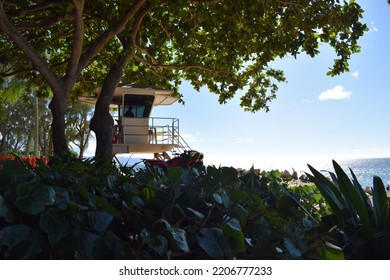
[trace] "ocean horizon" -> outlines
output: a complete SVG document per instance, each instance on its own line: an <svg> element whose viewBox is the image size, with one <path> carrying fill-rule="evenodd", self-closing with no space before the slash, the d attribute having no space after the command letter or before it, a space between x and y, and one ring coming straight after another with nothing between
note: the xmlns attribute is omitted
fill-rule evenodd
<svg viewBox="0 0 390 280"><path fill-rule="evenodd" d="M390 158L363 158L361 159L355 159L341 160L336 162L340 165L350 178L352 178L351 174L350 169L354 172L359 182L363 188L368 186L371 187L373 186L373 179L375 175L381 178L385 186L390 185ZM329 171L334 172L334 170L331 161L330 163L321 167L321 171Z"/></svg>
<svg viewBox="0 0 390 280"><path fill-rule="evenodd" d="M377 176L381 178L385 186L390 185L390 158L363 158L361 159L335 160L340 165L350 178L352 178L352 176L349 169L352 169L362 187L373 187L373 177ZM317 163L315 161L313 164L309 162L313 167L320 171L326 173L327 171L334 172L332 161L321 161ZM142 167L142 159L134 157L118 157L119 162L122 164L127 164L127 166L131 166L135 164L139 164L138 167ZM292 171L292 169L295 169L300 175L304 173L310 171L301 164L295 168L285 169L278 169L280 170L285 170ZM244 169L249 169L251 166L245 166ZM205 165L208 165L206 160ZM255 165L254 165L255 168L259 168ZM279 168L271 168L273 169L277 169Z"/></svg>

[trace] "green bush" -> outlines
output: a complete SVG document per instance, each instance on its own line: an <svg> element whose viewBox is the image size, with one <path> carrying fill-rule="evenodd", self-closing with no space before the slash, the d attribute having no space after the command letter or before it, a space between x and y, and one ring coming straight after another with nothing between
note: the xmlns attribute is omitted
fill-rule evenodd
<svg viewBox="0 0 390 280"><path fill-rule="evenodd" d="M388 199L383 182L380 178L375 176L373 179L372 197L369 197L360 184L351 169L352 181L339 165L337 162L333 161L333 166L336 173L329 172L330 178L328 178L311 166L309 165L312 174L307 174L316 185L332 210L332 215L323 216L322 225L329 230L330 234L328 235L332 244L339 248L343 248L345 254L354 259L390 259L390 208Z"/></svg>
<svg viewBox="0 0 390 280"><path fill-rule="evenodd" d="M196 169L170 168L166 174L152 170L123 166L118 167L111 163L102 165L90 160L80 160L72 158L53 159L50 165L40 164L35 168L16 161L5 164L0 173L0 258L5 259L231 259L285 259L320 258L315 230L316 220L299 203L298 196L285 187L277 171L269 172L262 176L256 175L253 169L247 172L237 172L234 168L209 166L201 170Z"/></svg>
<svg viewBox="0 0 390 280"><path fill-rule="evenodd" d="M356 237L342 225L355 222L364 234L366 229L358 215L356 221L339 219L337 223L331 224L332 217L345 212L336 213L323 190L322 181L314 180L318 186L287 187L279 171L272 171L259 175L253 170L238 172L235 168L207 166L202 169L186 168L170 168L167 173L134 166L118 166L110 162L103 164L91 160L80 160L73 158L51 159L49 165L41 163L35 168L18 161L5 162L0 172L0 259L331 259L356 257L350 251L340 249L345 245L336 238L343 234L348 235L350 242ZM380 236L387 234L384 226L387 222L381 194L380 205L368 216L376 220L371 230L371 240L382 240ZM331 226L338 225L335 231Z"/></svg>

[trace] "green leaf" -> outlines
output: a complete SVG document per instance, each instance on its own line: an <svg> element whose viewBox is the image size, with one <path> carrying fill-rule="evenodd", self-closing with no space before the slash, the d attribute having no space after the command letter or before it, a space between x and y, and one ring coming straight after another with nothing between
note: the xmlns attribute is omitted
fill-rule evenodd
<svg viewBox="0 0 390 280"><path fill-rule="evenodd" d="M385 192L385 187L380 177L374 176L373 181L373 209L375 221L378 228L379 229L383 229L390 226L390 212L389 203L386 191Z"/></svg>
<svg viewBox="0 0 390 280"><path fill-rule="evenodd" d="M17 259L28 259L32 258L38 254L42 251L43 247L41 239L37 233L33 228L23 224L16 224L4 228L0 230L0 247L5 246L5 251L4 255L6 258Z"/></svg>
<svg viewBox="0 0 390 280"><path fill-rule="evenodd" d="M239 190L232 190L229 194L231 199L236 202L245 202L248 198L249 196L247 192Z"/></svg>
<svg viewBox="0 0 390 280"><path fill-rule="evenodd" d="M88 215L88 223L93 230L97 232L101 232L107 229L113 219L113 216L109 215L107 212L101 211L97 211L99 212L89 212Z"/></svg>
<svg viewBox="0 0 390 280"><path fill-rule="evenodd" d="M106 198L96 196L96 201L99 206L109 214L114 217L120 220L123 220L123 217L121 213L113 206L108 202Z"/></svg>
<svg viewBox="0 0 390 280"><path fill-rule="evenodd" d="M1 217L5 218L6 222L12 222L14 221L14 217L12 213L9 210L4 200L2 195L0 193L0 217Z"/></svg>
<svg viewBox="0 0 390 280"><path fill-rule="evenodd" d="M349 208L352 212L355 211L359 217L361 222L362 222L365 233L369 236L373 235L372 234L372 228L371 223L369 218L369 214L362 197L359 191L357 191L355 187L350 180L346 174L337 162L333 160L333 165L336 173L338 177L340 190L344 196L349 206Z"/></svg>
<svg viewBox="0 0 390 280"><path fill-rule="evenodd" d="M238 179L238 173L236 168L232 167L222 167L221 170L221 174L219 179L222 184L226 185L230 185L235 183Z"/></svg>
<svg viewBox="0 0 390 280"><path fill-rule="evenodd" d="M81 231L78 235L77 237L79 238L80 242L80 250L83 255L89 257L93 254L93 251L96 243L99 238L99 237L97 234L85 231Z"/></svg>
<svg viewBox="0 0 390 280"><path fill-rule="evenodd" d="M147 229L145 229L145 228L141 230L140 236L143 244L149 244L153 250L161 256L164 255L167 251L169 246L167 238L165 236L158 234L160 235L154 236L152 237L150 233Z"/></svg>
<svg viewBox="0 0 390 280"><path fill-rule="evenodd" d="M228 195L227 195L224 191L221 195L222 200L225 207L228 208L230 207L231 203L231 201Z"/></svg>
<svg viewBox="0 0 390 280"><path fill-rule="evenodd" d="M56 199L55 203L59 209L64 210L68 208L68 203L70 199L69 196L69 192L65 190L59 189L61 188L57 188L55 189L56 195Z"/></svg>
<svg viewBox="0 0 390 280"><path fill-rule="evenodd" d="M168 169L168 175L167 175L169 180L172 181L177 181L180 177L182 173L182 168L178 167L172 167Z"/></svg>
<svg viewBox="0 0 390 280"><path fill-rule="evenodd" d="M285 238L284 241L284 245L287 250L292 258L296 259L301 257L301 253L296 247L289 239Z"/></svg>
<svg viewBox="0 0 390 280"><path fill-rule="evenodd" d="M55 201L55 192L53 188L44 184L37 182L26 182L17 186L17 197L15 203L19 210L25 213L34 215L38 213L43 211L47 206L52 205Z"/></svg>
<svg viewBox="0 0 390 280"><path fill-rule="evenodd" d="M58 214L58 210L55 208L50 208L43 212L40 216L39 225L42 230L48 234L48 239L50 244L53 245L63 238L67 235L70 229L70 225L66 219L62 217Z"/></svg>
<svg viewBox="0 0 390 280"><path fill-rule="evenodd" d="M138 192L134 185L133 185L126 181L126 182L123 183L123 189L125 192L132 193L136 193Z"/></svg>
<svg viewBox="0 0 390 280"><path fill-rule="evenodd" d="M309 168L313 175L306 173L306 174L310 179L317 187L331 208L335 213L337 213L342 209L345 207L341 194L338 188L327 178L320 172L318 171L310 165L308 165Z"/></svg>
<svg viewBox="0 0 390 280"><path fill-rule="evenodd" d="M155 251L161 256L162 256L167 252L168 248L168 241L165 236L161 235L156 235L158 236L153 237L151 242L152 248Z"/></svg>
<svg viewBox="0 0 390 280"><path fill-rule="evenodd" d="M228 239L224 234L222 229L216 228L203 228L197 237L198 243L201 248L210 256L215 259L223 259L227 257L231 257L233 254L231 245Z"/></svg>
<svg viewBox="0 0 390 280"><path fill-rule="evenodd" d="M140 237L142 241L143 244L148 244L151 240L151 236L149 231L145 228L143 228L140 233Z"/></svg>
<svg viewBox="0 0 390 280"><path fill-rule="evenodd" d="M58 255L60 259L70 259L75 258L75 253L80 251L81 243L79 238L71 234L69 234L54 245L53 247Z"/></svg>
<svg viewBox="0 0 390 280"><path fill-rule="evenodd" d="M261 216L257 221L248 225L246 229L246 234L247 234L260 245L260 246L264 244L264 245L268 244L272 237L272 233L273 233L272 227L265 217Z"/></svg>
<svg viewBox="0 0 390 280"><path fill-rule="evenodd" d="M359 182L358 181L356 176L352 169L350 169L351 174L353 179L353 184L362 197L366 208L370 211L370 215L371 215L371 211L373 206L370 198L369 198Z"/></svg>
<svg viewBox="0 0 390 280"><path fill-rule="evenodd" d="M108 187L111 189L114 189L116 184L116 181L117 177L113 175L108 175L107 178Z"/></svg>
<svg viewBox="0 0 390 280"><path fill-rule="evenodd" d="M155 196L155 193L153 189L150 187L145 187L147 188L143 188L143 195L145 199L145 200L148 204Z"/></svg>
<svg viewBox="0 0 390 280"><path fill-rule="evenodd" d="M205 217L206 216L202 213L196 210L189 207L186 209L189 210L194 216L200 220L203 220Z"/></svg>
<svg viewBox="0 0 390 280"><path fill-rule="evenodd" d="M7 187L10 183L11 185L12 180L11 176L10 176L7 174L0 174L0 191L4 189L5 191L5 187Z"/></svg>
<svg viewBox="0 0 390 280"><path fill-rule="evenodd" d="M244 234L241 229L239 223L236 219L232 219L226 224L222 227L224 235L232 240L233 244L234 251L238 253L246 252L244 251L246 250L245 243L245 238Z"/></svg>
<svg viewBox="0 0 390 280"><path fill-rule="evenodd" d="M136 196L132 197L132 203L135 207L139 208L143 208L144 206L144 202L140 197Z"/></svg>
<svg viewBox="0 0 390 280"><path fill-rule="evenodd" d="M62 218L58 215L58 210L54 208L44 211L40 216L40 221L39 223L40 227L44 232L49 233L59 233L65 229L66 228L66 224Z"/></svg>
<svg viewBox="0 0 390 280"><path fill-rule="evenodd" d="M237 204L234 209L234 215L239 219L241 224L245 224L249 216L249 211L244 207L240 204Z"/></svg>
<svg viewBox="0 0 390 280"><path fill-rule="evenodd" d="M215 193L212 195L215 202L219 204L223 204L222 198L219 194Z"/></svg>
<svg viewBox="0 0 390 280"><path fill-rule="evenodd" d="M4 102L12 104L16 103L21 98L23 94L24 90L26 90L27 84L22 82L22 80L13 80L6 88L2 88L1 97L1 101Z"/></svg>
<svg viewBox="0 0 390 280"><path fill-rule="evenodd" d="M180 249L185 252L189 252L189 248L186 237L186 233L183 229L179 229L174 227L165 220L163 219L161 219L156 222L161 222L165 224L166 228L170 233L175 245Z"/></svg>
<svg viewBox="0 0 390 280"><path fill-rule="evenodd" d="M323 257L326 260L343 260L345 259L344 254L342 248L328 242L327 242L323 245L322 249Z"/></svg>
<svg viewBox="0 0 390 280"><path fill-rule="evenodd" d="M96 206L96 203L95 196L86 189L88 188L82 187L77 187L76 192L81 195L90 205L95 206Z"/></svg>

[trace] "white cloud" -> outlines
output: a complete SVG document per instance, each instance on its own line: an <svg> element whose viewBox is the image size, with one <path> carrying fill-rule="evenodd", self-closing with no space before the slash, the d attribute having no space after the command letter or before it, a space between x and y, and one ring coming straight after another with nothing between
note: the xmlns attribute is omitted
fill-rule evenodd
<svg viewBox="0 0 390 280"><path fill-rule="evenodd" d="M352 91L347 91L349 90L344 89L344 87L340 85L338 85L333 88L334 89L329 89L325 91L324 91L319 95L319 99L322 100L329 100L331 99L336 100L347 99L351 97L352 93Z"/></svg>
<svg viewBox="0 0 390 280"><path fill-rule="evenodd" d="M359 71L356 71L351 74L353 76L351 77L358 78L359 76Z"/></svg>

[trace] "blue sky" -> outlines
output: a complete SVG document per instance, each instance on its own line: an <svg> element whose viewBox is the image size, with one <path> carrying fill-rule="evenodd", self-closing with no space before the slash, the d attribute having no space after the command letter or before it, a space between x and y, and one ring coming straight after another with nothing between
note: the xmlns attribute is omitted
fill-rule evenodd
<svg viewBox="0 0 390 280"><path fill-rule="evenodd" d="M390 109L390 78L389 73L390 51L390 6L386 0L363 0L357 1L365 11L363 19L370 29L359 42L362 48L361 52L353 55L350 61L350 72L332 78L325 75L336 56L328 46L321 47L321 54L313 59L306 55L275 61L273 67L283 69L288 82L280 84L276 99L270 103L270 112L246 113L239 105L239 94L225 105L220 105L217 100L217 96L203 89L198 93L187 84L183 84L180 92L184 95L185 105L177 104L165 107L161 106L153 110L152 116L176 117L180 119L180 131L192 148L204 153L205 164L249 168L253 165L257 168L268 170L274 168L303 170L308 162L316 167L333 159L338 160L353 158L380 157L390 157Z"/></svg>

